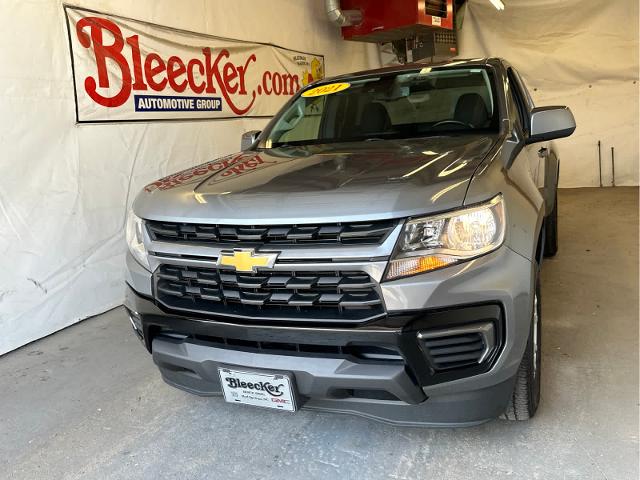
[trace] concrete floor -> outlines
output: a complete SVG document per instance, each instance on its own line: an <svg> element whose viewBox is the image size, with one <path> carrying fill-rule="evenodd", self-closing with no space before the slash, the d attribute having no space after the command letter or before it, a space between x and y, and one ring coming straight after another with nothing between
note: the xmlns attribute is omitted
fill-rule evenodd
<svg viewBox="0 0 640 480"><path fill-rule="evenodd" d="M166 386L130 329L122 309L113 310L0 358L0 478L23 479L96 479L233 478L448 479L638 479L638 189L632 188L563 190L560 197L560 253L543 267L543 400L537 416L527 424L496 421L468 429L419 429L397 428L358 418L301 411L292 415L224 404L221 399L195 397Z"/></svg>

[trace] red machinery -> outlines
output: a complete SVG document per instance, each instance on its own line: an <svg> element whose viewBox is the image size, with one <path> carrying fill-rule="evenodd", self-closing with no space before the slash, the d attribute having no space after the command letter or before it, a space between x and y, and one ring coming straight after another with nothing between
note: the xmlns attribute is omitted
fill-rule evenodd
<svg viewBox="0 0 640 480"><path fill-rule="evenodd" d="M362 14L362 21L359 25L342 27L342 36L347 40L382 43L434 35L434 31L453 30L453 0L341 0L340 5L343 10L360 10Z"/></svg>

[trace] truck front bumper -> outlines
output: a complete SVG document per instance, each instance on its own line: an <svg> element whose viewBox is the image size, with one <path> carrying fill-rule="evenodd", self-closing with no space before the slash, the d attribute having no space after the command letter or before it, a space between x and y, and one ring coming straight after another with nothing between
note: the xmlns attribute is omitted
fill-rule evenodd
<svg viewBox="0 0 640 480"><path fill-rule="evenodd" d="M531 317L534 265L507 247L463 266L382 284L386 305L412 305L411 309L391 311L383 318L362 325L342 327L240 323L226 318L186 316L165 311L152 298L129 287L125 303L136 331L150 352L165 381L174 386L198 395L222 395L217 368L233 366L254 370L289 372L294 377L302 408L353 414L400 425L447 426L474 425L497 417L504 411L512 393L516 374L526 345ZM480 364L451 370L439 371L421 343L419 334L491 324L492 328L493 348ZM397 352L399 357L388 360L364 358L360 353L371 347Z"/></svg>

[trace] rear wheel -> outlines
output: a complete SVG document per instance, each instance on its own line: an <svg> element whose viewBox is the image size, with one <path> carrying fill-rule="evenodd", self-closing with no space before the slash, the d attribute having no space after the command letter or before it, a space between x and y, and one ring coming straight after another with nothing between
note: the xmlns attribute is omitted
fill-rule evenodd
<svg viewBox="0 0 640 480"><path fill-rule="evenodd" d="M503 417L508 420L517 421L528 420L535 415L540 401L541 369L541 311L539 279L537 277L534 298L534 305L530 328L529 338L526 347L525 352L519 367L513 393Z"/></svg>

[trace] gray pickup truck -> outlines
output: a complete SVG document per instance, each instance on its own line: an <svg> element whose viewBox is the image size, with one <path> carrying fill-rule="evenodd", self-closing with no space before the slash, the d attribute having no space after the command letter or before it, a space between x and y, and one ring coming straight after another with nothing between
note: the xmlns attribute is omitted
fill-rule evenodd
<svg viewBox="0 0 640 480"><path fill-rule="evenodd" d="M542 258L557 253L557 184L560 158L550 140L571 135L576 126L570 110L563 106L535 107L517 71L502 59L490 58L431 65L412 64L345 75L317 82L296 93L263 131L244 134L242 151L160 179L145 187L135 200L127 220L127 308L134 331L144 343L167 383L197 395L223 395L226 401L289 411L304 408L354 414L402 425L472 425L500 416L521 421L534 415L540 399L541 329L539 274Z"/></svg>

